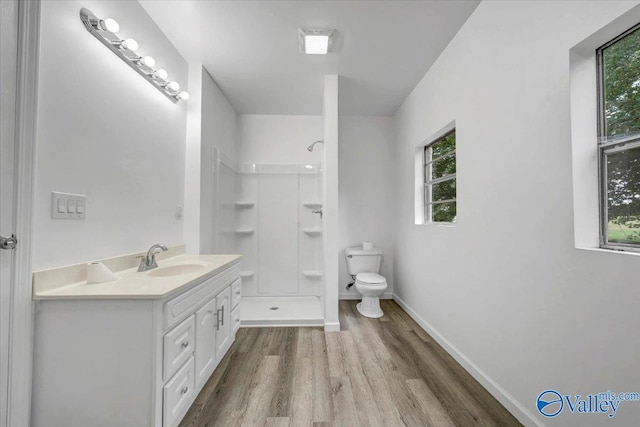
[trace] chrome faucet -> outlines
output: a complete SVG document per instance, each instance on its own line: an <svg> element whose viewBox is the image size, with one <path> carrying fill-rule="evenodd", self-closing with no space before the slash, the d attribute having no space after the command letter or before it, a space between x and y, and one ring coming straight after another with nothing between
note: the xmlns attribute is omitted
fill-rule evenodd
<svg viewBox="0 0 640 427"><path fill-rule="evenodd" d="M158 267L155 257L158 249L162 250L164 252L168 251L167 246L159 244L154 244L150 248L145 256L140 256L137 258L141 258L141 262L138 268L137 272L142 272L150 270Z"/></svg>

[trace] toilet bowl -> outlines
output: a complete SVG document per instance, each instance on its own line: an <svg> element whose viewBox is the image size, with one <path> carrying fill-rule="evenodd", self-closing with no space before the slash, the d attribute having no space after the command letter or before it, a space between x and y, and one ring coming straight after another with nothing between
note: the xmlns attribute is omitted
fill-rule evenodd
<svg viewBox="0 0 640 427"><path fill-rule="evenodd" d="M362 300L357 306L358 311L364 316L374 318L382 317L383 313L380 307L379 298L387 288L387 283L385 277L378 274L380 268L382 256L382 251L369 244L367 248L361 247L353 247L344 249L347 260L348 271L354 278L356 290L362 295Z"/></svg>
<svg viewBox="0 0 640 427"><path fill-rule="evenodd" d="M387 288L387 283L384 277L376 273L368 272L356 274L355 288L362 296L362 301L357 304L357 309L363 316L373 318L379 318L383 316L383 312L380 306L379 298Z"/></svg>

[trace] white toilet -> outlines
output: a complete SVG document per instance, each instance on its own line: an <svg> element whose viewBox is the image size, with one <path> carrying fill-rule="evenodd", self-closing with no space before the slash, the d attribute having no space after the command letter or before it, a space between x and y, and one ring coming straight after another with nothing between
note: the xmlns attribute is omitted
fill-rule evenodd
<svg viewBox="0 0 640 427"><path fill-rule="evenodd" d="M384 316L380 306L379 297L387 288L386 278L378 274L380 267L382 255L382 251L376 248L369 250L365 250L361 247L345 248L349 273L355 277L355 286L357 290L362 296L362 300L357 306L358 311L364 316L372 318L378 318Z"/></svg>

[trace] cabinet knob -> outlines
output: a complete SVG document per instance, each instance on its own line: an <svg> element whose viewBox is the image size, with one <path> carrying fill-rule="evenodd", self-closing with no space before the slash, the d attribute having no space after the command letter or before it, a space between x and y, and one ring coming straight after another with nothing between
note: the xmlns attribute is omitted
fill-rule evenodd
<svg viewBox="0 0 640 427"><path fill-rule="evenodd" d="M182 394L186 394L188 391L188 386L186 386L182 388L181 393Z"/></svg>
<svg viewBox="0 0 640 427"><path fill-rule="evenodd" d="M189 344L189 342L187 341L185 341L181 343L182 348L187 348Z"/></svg>

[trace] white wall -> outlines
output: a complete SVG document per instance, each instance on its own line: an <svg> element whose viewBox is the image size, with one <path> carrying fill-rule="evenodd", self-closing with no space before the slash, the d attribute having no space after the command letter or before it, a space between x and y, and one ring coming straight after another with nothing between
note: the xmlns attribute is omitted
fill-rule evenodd
<svg viewBox="0 0 640 427"><path fill-rule="evenodd" d="M200 201L200 253L215 253L216 225L216 201L218 196L217 179L215 164L214 148L225 155L229 160L237 161L237 149L238 143L236 134L237 128L237 114L217 84L204 67L202 73L202 103L200 184L201 188Z"/></svg>
<svg viewBox="0 0 640 427"><path fill-rule="evenodd" d="M79 9L86 7L99 17L113 17L119 21L122 35L134 37L140 44L140 52L153 55L159 67L166 68L173 78L185 86L187 82L187 63L137 2L107 2L87 0L83 1L42 1L40 40L38 114L36 150L36 173L34 206L33 265L35 270L143 250L155 243L177 244L183 241L182 222L175 217L177 205L183 204L186 117L187 103L174 104L91 35L79 20ZM51 220L51 191L86 194L86 220Z"/></svg>
<svg viewBox="0 0 640 427"><path fill-rule="evenodd" d="M306 148L316 140L323 139L323 127L322 116L294 115L240 115L238 123L238 129L240 141L239 158L241 164L320 164L322 159L322 146L317 146L311 154Z"/></svg>
<svg viewBox="0 0 640 427"><path fill-rule="evenodd" d="M360 246L363 240L371 241L384 252L380 273L387 278L388 286L387 294L393 294L393 258L395 239L392 227L395 195L393 159L394 147L393 118L385 116L370 116L366 117L340 116L339 124L339 224L340 274L339 290L341 298L360 298L354 286L347 292L344 287L353 281L348 272L344 251L345 247Z"/></svg>
<svg viewBox="0 0 640 427"><path fill-rule="evenodd" d="M569 78L569 49L638 2L502 2L484 1L477 9L396 114L397 147L395 167L397 178L395 292L449 349L477 376L524 422L524 411L541 423L566 426L635 425L640 417L640 403L623 402L614 419L596 415L563 414L553 421L543 420L534 407L538 393L551 387L565 394L585 394L603 391L637 391L640 375L637 365L640 346L637 330L640 318L639 260L638 256L577 250L574 246L573 222ZM413 224L414 150L419 143L454 119L457 123L458 222L455 227Z"/></svg>
<svg viewBox="0 0 640 427"><path fill-rule="evenodd" d="M324 80L323 113L323 126L324 144L322 165L323 165L323 228L324 272L325 291L323 296L324 300L325 331L336 331L340 329L338 312L339 284L339 265L341 257L339 246L339 121L338 113L339 81L339 75L325 75Z"/></svg>

